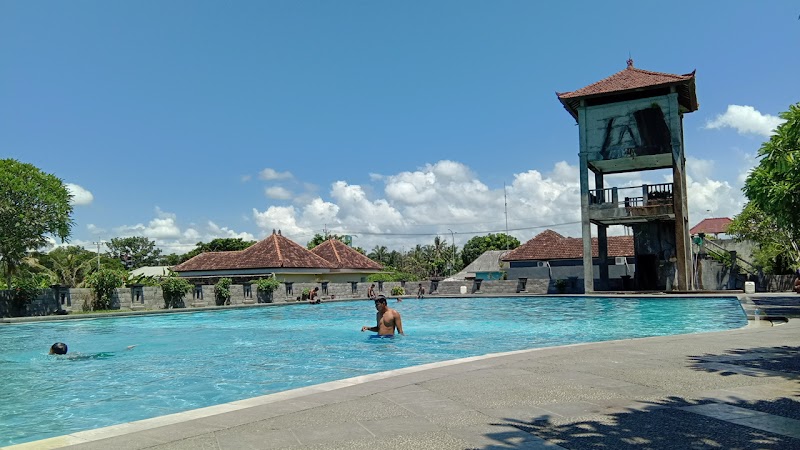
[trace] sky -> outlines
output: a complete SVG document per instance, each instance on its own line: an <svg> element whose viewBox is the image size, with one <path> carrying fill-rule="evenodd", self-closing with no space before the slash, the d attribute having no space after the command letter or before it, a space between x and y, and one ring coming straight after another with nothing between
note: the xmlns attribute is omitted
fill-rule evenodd
<svg viewBox="0 0 800 450"><path fill-rule="evenodd" d="M353 245L369 250L378 245L402 251L440 237L461 246L473 236L507 231L524 242L548 228L567 236L579 237L578 127L556 98L556 92L573 91L625 69L629 56L639 69L678 74L695 72L699 110L683 117L689 191L690 226L708 217L734 217L745 202L740 189L760 147L780 121L778 115L800 100L800 5L795 1L674 1L664 4L636 1L583 2L477 1L242 1L32 2L0 0L0 158L15 158L61 178L73 194L74 228L69 243L96 250L94 243L127 236L148 236L165 252L181 254L215 238L263 239L275 229L301 245L322 232L353 235ZM663 170L615 176L605 184L620 187L671 181Z"/></svg>

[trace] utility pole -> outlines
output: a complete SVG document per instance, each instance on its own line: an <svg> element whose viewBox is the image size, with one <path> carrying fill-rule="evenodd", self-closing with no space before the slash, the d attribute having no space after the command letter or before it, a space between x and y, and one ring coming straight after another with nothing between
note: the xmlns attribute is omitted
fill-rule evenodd
<svg viewBox="0 0 800 450"><path fill-rule="evenodd" d="M456 250L454 240L454 232L450 229L448 227L448 231L450 231L452 240L453 249L452 253L451 272L452 270L451 275L455 272L455 256Z"/></svg>
<svg viewBox="0 0 800 450"><path fill-rule="evenodd" d="M508 223L507 197L506 192L506 185L504 181L504 202L505 222L506 234L505 238L506 244L506 251L510 250L509 249Z"/></svg>
<svg viewBox="0 0 800 450"><path fill-rule="evenodd" d="M106 241L97 241L91 243L97 246L97 266L98 272L100 269L100 249L101 245L106 244Z"/></svg>

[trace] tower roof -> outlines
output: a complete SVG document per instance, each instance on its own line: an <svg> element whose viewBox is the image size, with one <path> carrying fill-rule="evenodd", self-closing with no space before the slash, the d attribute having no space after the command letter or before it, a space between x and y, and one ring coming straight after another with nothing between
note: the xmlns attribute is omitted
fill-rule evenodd
<svg viewBox="0 0 800 450"><path fill-rule="evenodd" d="M697 110L699 106L697 102L695 90L695 70L688 74L680 75L649 71L633 67L633 60L629 58L627 68L595 83L574 91L557 93L559 99L569 113L577 120L577 109L580 105L580 100L586 100L589 106L665 94L670 93L670 88L674 86L678 94L678 103L682 108L682 112L691 112Z"/></svg>

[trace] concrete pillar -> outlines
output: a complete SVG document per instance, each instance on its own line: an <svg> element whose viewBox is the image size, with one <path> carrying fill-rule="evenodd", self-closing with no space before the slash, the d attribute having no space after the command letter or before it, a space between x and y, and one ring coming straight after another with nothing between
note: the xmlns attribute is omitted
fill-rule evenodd
<svg viewBox="0 0 800 450"><path fill-rule="evenodd" d="M589 293L594 291L593 261L591 247L591 224L589 218L588 203L589 199L588 166L587 155L582 153L580 155L580 168L579 166L580 178L581 206L582 228L583 250L584 292Z"/></svg>
<svg viewBox="0 0 800 450"><path fill-rule="evenodd" d="M608 250L607 230L607 226L601 225L597 225L598 242L599 274L600 284L599 289L606 290L609 288L609 273Z"/></svg>

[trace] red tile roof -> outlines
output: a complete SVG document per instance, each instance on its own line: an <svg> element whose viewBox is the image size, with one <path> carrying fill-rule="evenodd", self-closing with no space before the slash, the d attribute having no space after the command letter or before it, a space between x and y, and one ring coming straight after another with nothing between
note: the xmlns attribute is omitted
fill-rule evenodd
<svg viewBox="0 0 800 450"><path fill-rule="evenodd" d="M533 260L540 261L562 259L581 259L583 255L583 242L581 238L565 237L551 230L546 230L503 257L502 261L512 261ZM625 256L634 256L633 236L608 236L608 257ZM597 238L592 238L592 257L598 257L598 249Z"/></svg>
<svg viewBox="0 0 800 450"><path fill-rule="evenodd" d="M569 92L557 93L559 99L567 110L577 119L577 110L581 99L594 98L630 92L651 90L676 85L679 96L679 103L686 108L686 112L691 112L698 108L695 91L695 71L688 74L680 75L649 71L635 68L632 60L629 60L627 68L604 79L577 90Z"/></svg>
<svg viewBox="0 0 800 450"><path fill-rule="evenodd" d="M311 252L323 258L333 264L338 268L358 269L379 270L384 269L381 265L362 254L335 238L330 238L321 244L313 248Z"/></svg>
<svg viewBox="0 0 800 450"><path fill-rule="evenodd" d="M708 218L701 221L701 222L690 229L690 234L693 235L701 233L712 234L726 233L729 226L732 222L732 219L726 217L724 218Z"/></svg>
<svg viewBox="0 0 800 450"><path fill-rule="evenodd" d="M265 268L263 269L284 268L321 268L328 269L337 268L333 264L280 234L274 233L265 239L244 250L224 252L210 252L202 253L174 267L173 270L177 272Z"/></svg>

